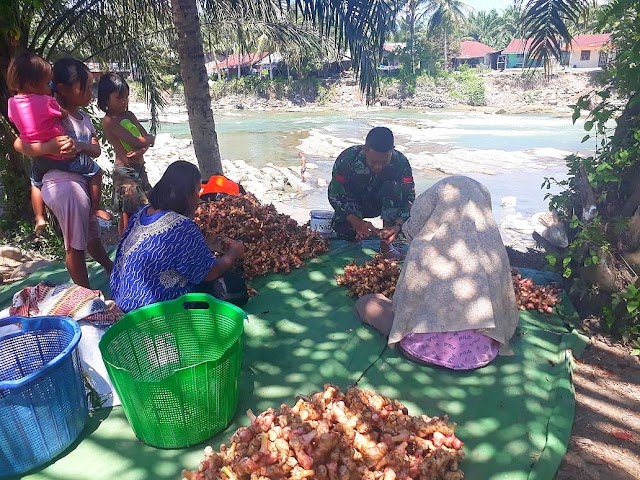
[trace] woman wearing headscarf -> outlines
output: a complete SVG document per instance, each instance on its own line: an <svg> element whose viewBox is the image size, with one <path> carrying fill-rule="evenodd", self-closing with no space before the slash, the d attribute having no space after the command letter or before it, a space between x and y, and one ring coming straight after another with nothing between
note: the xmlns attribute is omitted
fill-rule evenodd
<svg viewBox="0 0 640 480"><path fill-rule="evenodd" d="M439 181L417 198L402 229L410 244L392 301L381 295L367 295L358 300L356 308L363 321L370 324L387 336L389 345L400 345L401 350L412 359L455 369L471 369L484 366L494 359L500 351L508 353L508 345L517 325L518 313L507 254L491 209L491 199L488 190L479 182L464 176L452 176Z"/></svg>

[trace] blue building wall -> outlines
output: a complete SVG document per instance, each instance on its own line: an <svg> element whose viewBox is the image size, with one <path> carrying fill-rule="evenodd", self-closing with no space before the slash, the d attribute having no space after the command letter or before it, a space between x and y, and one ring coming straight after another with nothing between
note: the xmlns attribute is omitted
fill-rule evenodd
<svg viewBox="0 0 640 480"><path fill-rule="evenodd" d="M505 54L506 59L505 68L517 68L540 67L544 66L542 60L533 60L527 57L525 62L524 54L509 53ZM562 52L561 61L562 64L566 64L569 56L569 52Z"/></svg>

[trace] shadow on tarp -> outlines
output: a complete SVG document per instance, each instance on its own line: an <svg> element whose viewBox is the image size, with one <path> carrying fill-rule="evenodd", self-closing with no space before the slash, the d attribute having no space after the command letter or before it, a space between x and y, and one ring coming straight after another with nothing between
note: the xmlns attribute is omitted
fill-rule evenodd
<svg viewBox="0 0 640 480"><path fill-rule="evenodd" d="M558 315L542 315L536 312L521 312L519 326L512 341L515 356L501 356L484 368L473 371L453 371L440 367L409 362L397 350L389 349L365 374L359 385L402 400L412 414L426 414L432 416L449 415L449 419L457 424L456 434L465 442L465 459L461 465L467 479L552 479L566 451L574 416L574 391L571 379L573 355L580 356L586 345L586 338L565 326L565 320ZM559 309L574 312L572 305L565 299Z"/></svg>
<svg viewBox="0 0 640 480"><path fill-rule="evenodd" d="M346 289L336 285L335 278L351 260L361 263L373 255L375 246L334 242L330 253L306 262L304 267L287 275L274 274L250 282L259 293L245 306L249 319L245 325L243 363L240 381L240 399L236 416L227 430L197 446L178 450L162 450L146 446L136 439L121 408L96 412L75 448L71 448L56 461L24 478L58 480L74 478L115 479L179 479L182 468L197 469L204 445L218 446L227 441L237 427L249 424L245 412L250 408L256 413L282 403L293 404L295 396L321 389L324 383L335 383L343 388L357 381L364 388L374 388L405 403L413 414L449 414L450 420L458 423L458 434L465 443L467 457L461 466L469 479L513 478L551 478L565 452L573 418L574 396L570 380L571 356L566 350L576 338L566 326L567 318L523 312L514 345L516 356L503 358L476 372L459 372L411 363L393 350L386 349L386 342L378 333L359 322Z"/></svg>
<svg viewBox="0 0 640 480"><path fill-rule="evenodd" d="M361 263L374 253L361 247L338 242L330 253L306 262L306 266L287 275L275 274L253 280L251 284L260 293L245 306L249 320L245 323L243 363L240 381L240 399L236 416L227 430L197 446L178 450L162 450L144 445L136 439L120 407L94 413L80 442L55 461L23 478L42 479L93 478L98 479L178 479L183 468L197 469L205 445L218 446L227 441L236 428L250 423L245 413L249 408L257 413L270 407L277 408L283 403L293 404L296 395L321 390L325 383L335 383L343 388L359 379L363 372L378 359L385 348L385 340L359 322L345 288L336 287L335 278L347 263L355 260ZM28 281L30 286L49 277L42 273L39 278Z"/></svg>

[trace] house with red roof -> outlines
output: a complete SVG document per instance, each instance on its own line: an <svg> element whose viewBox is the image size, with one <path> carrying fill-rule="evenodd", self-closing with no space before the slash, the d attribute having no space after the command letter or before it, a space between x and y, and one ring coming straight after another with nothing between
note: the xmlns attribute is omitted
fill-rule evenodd
<svg viewBox="0 0 640 480"><path fill-rule="evenodd" d="M479 65L484 65L490 68L496 68L497 52L495 49L477 41L460 41L460 50L458 54L452 57L452 61L454 69L458 69L460 65L465 64L476 68Z"/></svg>
<svg viewBox="0 0 640 480"><path fill-rule="evenodd" d="M269 52L256 52L258 53L238 54L232 54L222 58L216 58L212 61L207 63L207 70L209 74L213 73L222 72L231 77L254 73L262 61L268 58L270 54Z"/></svg>
<svg viewBox="0 0 640 480"><path fill-rule="evenodd" d="M384 42L381 63L377 68L383 73L397 73L400 68L400 60L398 55L401 50L406 47L406 43L400 42Z"/></svg>
<svg viewBox="0 0 640 480"><path fill-rule="evenodd" d="M541 66L541 62L530 58L528 56L532 42L532 39L523 39L517 38L512 40L502 51L498 59L498 69L511 68L524 68L530 66Z"/></svg>
<svg viewBox="0 0 640 480"><path fill-rule="evenodd" d="M568 49L569 51L568 65L573 68L587 68L604 67L611 60L612 52L609 33L600 34L578 35L574 37Z"/></svg>
<svg viewBox="0 0 640 480"><path fill-rule="evenodd" d="M601 67L607 64L610 59L609 43L610 37L609 33L602 34L577 35L562 54L559 63L563 65L575 68L590 68ZM542 66L542 61L529 57L529 53L531 49L532 39L513 39L502 51L498 59L498 68L525 68L531 66L535 67Z"/></svg>

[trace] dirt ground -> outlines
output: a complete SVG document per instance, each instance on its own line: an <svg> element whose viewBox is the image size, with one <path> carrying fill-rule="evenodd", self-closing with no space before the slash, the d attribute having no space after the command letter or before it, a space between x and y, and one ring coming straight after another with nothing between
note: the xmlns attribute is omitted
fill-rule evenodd
<svg viewBox="0 0 640 480"><path fill-rule="evenodd" d="M593 335L591 344L576 363L574 374L574 382L576 393L576 408L573 427L567 453L556 475L555 480L585 479L630 480L640 478L640 363L637 357L630 356L628 350L599 335Z"/></svg>
<svg viewBox="0 0 640 480"><path fill-rule="evenodd" d="M573 376L576 398L574 422L567 452L554 480L605 480L640 480L640 358L630 355L630 349L593 330L593 322L588 319L582 322L581 328L591 339L591 343L580 358L576 360ZM511 264L516 267L543 268L545 262L541 255L534 252L522 253L508 249Z"/></svg>

